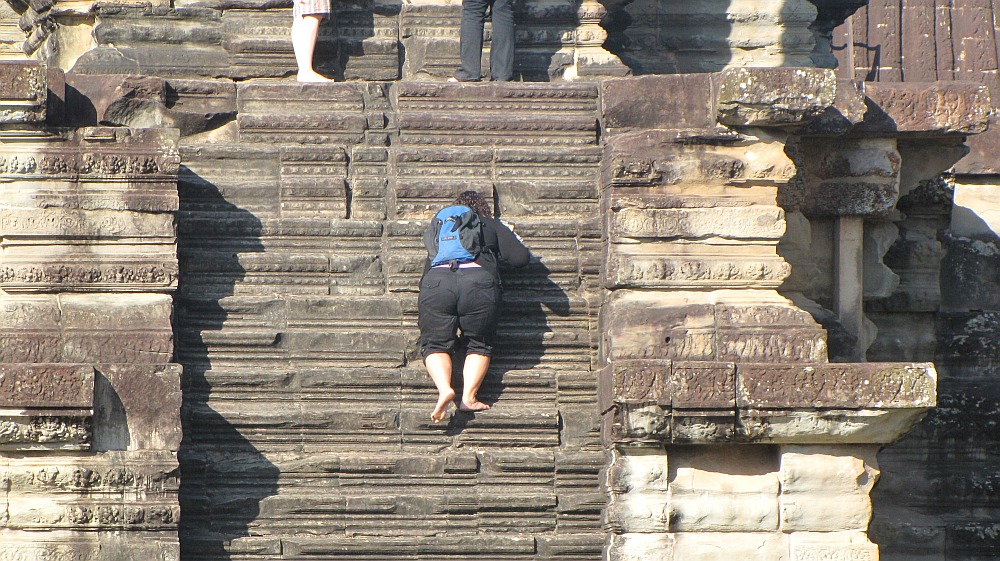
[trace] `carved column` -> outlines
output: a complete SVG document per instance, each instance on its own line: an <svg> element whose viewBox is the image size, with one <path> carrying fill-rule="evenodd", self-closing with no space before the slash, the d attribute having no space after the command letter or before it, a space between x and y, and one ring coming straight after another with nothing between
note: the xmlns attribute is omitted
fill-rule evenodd
<svg viewBox="0 0 1000 561"><path fill-rule="evenodd" d="M45 127L47 101L62 96L58 80L46 80L47 68L36 63L9 63L1 66L0 181L4 186L0 207L0 452L0 480L4 480L4 510L0 527L0 559L109 560L142 558L178 559L177 451L180 443L180 368L172 362L171 294L177 283L176 244L172 214L177 208L176 178L178 167L175 131L99 127L75 130Z"/></svg>

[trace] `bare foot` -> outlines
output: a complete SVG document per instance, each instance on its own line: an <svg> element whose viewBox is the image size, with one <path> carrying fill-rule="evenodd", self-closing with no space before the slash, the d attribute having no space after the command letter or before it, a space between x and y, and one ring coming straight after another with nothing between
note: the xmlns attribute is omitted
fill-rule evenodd
<svg viewBox="0 0 1000 561"><path fill-rule="evenodd" d="M439 398L435 408L432 413L431 418L434 423L439 423L446 417L449 403L451 403L455 396L455 390L451 390L439 394Z"/></svg>
<svg viewBox="0 0 1000 561"><path fill-rule="evenodd" d="M483 411L491 409L491 406L476 400L467 403L464 399L459 406L459 409L463 411L472 412Z"/></svg>
<svg viewBox="0 0 1000 561"><path fill-rule="evenodd" d="M297 75L297 81L307 83L326 83L335 82L335 80L321 75L313 71L314 72L299 72Z"/></svg>

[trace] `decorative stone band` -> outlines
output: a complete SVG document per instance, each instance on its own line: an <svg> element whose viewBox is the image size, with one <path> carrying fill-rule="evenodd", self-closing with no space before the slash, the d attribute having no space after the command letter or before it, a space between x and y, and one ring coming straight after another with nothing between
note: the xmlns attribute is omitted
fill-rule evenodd
<svg viewBox="0 0 1000 561"><path fill-rule="evenodd" d="M888 443L902 435L936 403L936 371L931 363L849 363L781 364L708 362L678 362L667 360L620 360L601 371L599 388L603 418L603 437L607 444L650 442L669 443L769 442L778 443Z"/></svg>
<svg viewBox="0 0 1000 561"><path fill-rule="evenodd" d="M90 435L90 419L93 415L94 387L94 369L90 366L75 364L0 364L0 451L11 450L62 449L85 449L89 447Z"/></svg>
<svg viewBox="0 0 1000 561"><path fill-rule="evenodd" d="M13 408L29 409L33 408L54 409L64 408L77 409L90 409L93 405L94 371L93 366L74 364L0 364L0 408L7 410Z"/></svg>

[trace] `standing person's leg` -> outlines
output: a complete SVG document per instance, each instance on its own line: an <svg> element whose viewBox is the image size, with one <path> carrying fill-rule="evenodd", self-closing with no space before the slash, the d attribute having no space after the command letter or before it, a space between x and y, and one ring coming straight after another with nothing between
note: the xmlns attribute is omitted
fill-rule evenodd
<svg viewBox="0 0 1000 561"><path fill-rule="evenodd" d="M491 20L491 40L490 65L491 81L510 81L513 76L513 66L515 43L515 34L513 0L494 0L492 5Z"/></svg>
<svg viewBox="0 0 1000 561"><path fill-rule="evenodd" d="M457 337L458 321L454 273L446 269L430 269L421 280L418 301L418 325L420 332L421 351L425 366L439 394L436 405L430 416L434 424L442 421L447 414L448 404L454 399L456 392L451 386L452 364L451 354Z"/></svg>
<svg viewBox="0 0 1000 561"><path fill-rule="evenodd" d="M326 16L326 13L300 13L313 10L312 5L303 0L295 0L295 5L293 9L293 21L291 29L291 37L298 69L297 80L301 82L329 82L333 80L319 74L313 68L313 56L318 35L319 25Z"/></svg>
<svg viewBox="0 0 1000 561"><path fill-rule="evenodd" d="M485 16L490 0L463 0L460 30L460 57L461 61L459 69L455 72L455 78L459 81L480 81L482 73L482 54Z"/></svg>
<svg viewBox="0 0 1000 561"><path fill-rule="evenodd" d="M469 341L463 372L463 393L459 408L465 411L480 411L490 409L490 406L479 401L477 395L487 373L491 360L494 336L500 301L500 291L498 283L491 273L481 268L461 270L458 289L459 297L458 303L459 323L463 336Z"/></svg>

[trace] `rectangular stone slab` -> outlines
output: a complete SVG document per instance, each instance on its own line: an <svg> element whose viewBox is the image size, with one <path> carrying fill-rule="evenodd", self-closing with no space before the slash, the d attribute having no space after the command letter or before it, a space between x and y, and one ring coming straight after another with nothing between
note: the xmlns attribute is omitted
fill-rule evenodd
<svg viewBox="0 0 1000 561"><path fill-rule="evenodd" d="M934 406L936 402L936 373L931 363L832 363L828 364L788 365L764 364L738 364L737 369L738 390L737 401L741 408L840 408L855 409L918 408Z"/></svg>
<svg viewBox="0 0 1000 561"><path fill-rule="evenodd" d="M45 64L35 61L6 61L0 68L0 123L5 124L44 123L46 116L47 86L47 70Z"/></svg>
<svg viewBox="0 0 1000 561"><path fill-rule="evenodd" d="M75 364L0 364L0 408L72 408L89 409L93 406L94 386L94 370L91 366Z"/></svg>
<svg viewBox="0 0 1000 561"><path fill-rule="evenodd" d="M973 82L939 82L924 83L863 83L863 89L869 108L862 123L856 126L854 132L869 133L921 133L930 135L955 134L975 134L984 132L987 128L990 111L989 93L987 87Z"/></svg>

